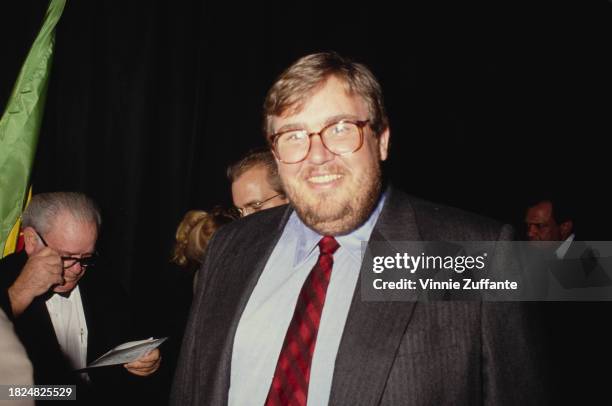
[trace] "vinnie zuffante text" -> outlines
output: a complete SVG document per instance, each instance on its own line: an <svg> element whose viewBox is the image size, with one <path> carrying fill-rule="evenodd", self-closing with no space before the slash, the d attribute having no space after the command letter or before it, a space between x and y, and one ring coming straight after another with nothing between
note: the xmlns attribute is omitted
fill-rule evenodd
<svg viewBox="0 0 612 406"><path fill-rule="evenodd" d="M408 272L411 278L402 278L391 281L380 278L373 279L373 286L375 290L413 290L417 289L430 290L514 290L518 289L518 282L507 280L494 281L489 278L469 278L438 280L424 276L415 278L415 272L422 270L451 271L455 274L461 274L466 271L485 272L486 266L487 252L477 256L464 255L458 256L434 256L422 254L415 256L404 253L398 253L393 256L374 256L372 270L376 274L380 274L386 271L391 270Z"/></svg>

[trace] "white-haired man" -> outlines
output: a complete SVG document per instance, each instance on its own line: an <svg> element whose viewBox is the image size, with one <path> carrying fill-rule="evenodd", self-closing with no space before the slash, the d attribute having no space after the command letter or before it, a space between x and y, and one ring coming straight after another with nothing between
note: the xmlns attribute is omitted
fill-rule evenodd
<svg viewBox="0 0 612 406"><path fill-rule="evenodd" d="M35 194L22 216L25 252L11 255L0 261L0 305L14 322L16 330L28 353L34 368L34 380L36 384L81 384L84 392L109 384L107 379L121 381L124 371L136 376L148 376L157 370L160 364L160 353L157 349L135 361L125 364L122 371L101 370L79 375L72 371L82 368L105 352L129 338L129 321L124 317L130 309L121 308L120 293L110 275L99 275L88 269L95 265L96 255L95 247L102 218L94 202L84 194L67 192Z"/></svg>

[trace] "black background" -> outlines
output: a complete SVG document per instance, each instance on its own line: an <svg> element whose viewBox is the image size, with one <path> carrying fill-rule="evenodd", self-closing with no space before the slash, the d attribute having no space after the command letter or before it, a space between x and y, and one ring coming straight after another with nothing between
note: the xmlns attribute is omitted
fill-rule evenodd
<svg viewBox="0 0 612 406"><path fill-rule="evenodd" d="M178 272L168 263L176 225L188 209L231 203L229 186L224 174L226 166L250 148L263 144L260 113L265 92L282 70L299 57L315 51L333 50L369 65L382 83L391 122L391 157L384 170L398 187L424 198L449 204L517 224L521 222L526 200L536 195L561 192L575 209L580 239L610 240L608 138L612 133L610 118L612 6L611 2L384 2L222 2L176 1L69 1L57 28L56 49L44 121L33 172L34 191L77 190L91 195L102 207L104 222L99 248L132 296L143 322L163 330L180 318L171 309L189 304L184 288L174 288ZM48 3L40 0L22 0L3 5L0 32L3 39L0 68L0 112L4 107L21 64L41 24Z"/></svg>

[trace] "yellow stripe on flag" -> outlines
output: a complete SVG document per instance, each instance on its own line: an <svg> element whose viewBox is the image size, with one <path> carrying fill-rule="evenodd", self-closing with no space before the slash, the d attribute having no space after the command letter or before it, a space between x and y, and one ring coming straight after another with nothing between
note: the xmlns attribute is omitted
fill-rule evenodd
<svg viewBox="0 0 612 406"><path fill-rule="evenodd" d="M15 252L20 235L21 219L21 215L15 223L10 231L6 241L2 255L2 258ZM24 211L31 199L32 195L32 187L30 186L28 193L28 197L24 209Z"/></svg>
<svg viewBox="0 0 612 406"><path fill-rule="evenodd" d="M9 233L4 250L2 257L6 257L6 256L11 254L15 251L19 234L21 222L21 218L19 218Z"/></svg>

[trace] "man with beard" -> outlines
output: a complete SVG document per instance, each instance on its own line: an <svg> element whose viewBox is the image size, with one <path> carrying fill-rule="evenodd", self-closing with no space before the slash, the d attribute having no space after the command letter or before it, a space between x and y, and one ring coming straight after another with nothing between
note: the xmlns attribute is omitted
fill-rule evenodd
<svg viewBox="0 0 612 406"><path fill-rule="evenodd" d="M279 174L291 206L271 209L227 226L214 237L203 266L175 378L171 400L173 405L306 405L409 404L413 405L538 404L535 387L532 348L528 345L523 314L516 306L473 302L364 302L359 281L362 262L361 243L404 241L463 240L486 241L511 238L511 228L468 213L422 201L388 187L383 193L380 162L387 159L390 133L379 83L366 67L330 52L305 56L283 72L268 93L264 104L265 132L276 158Z"/></svg>

